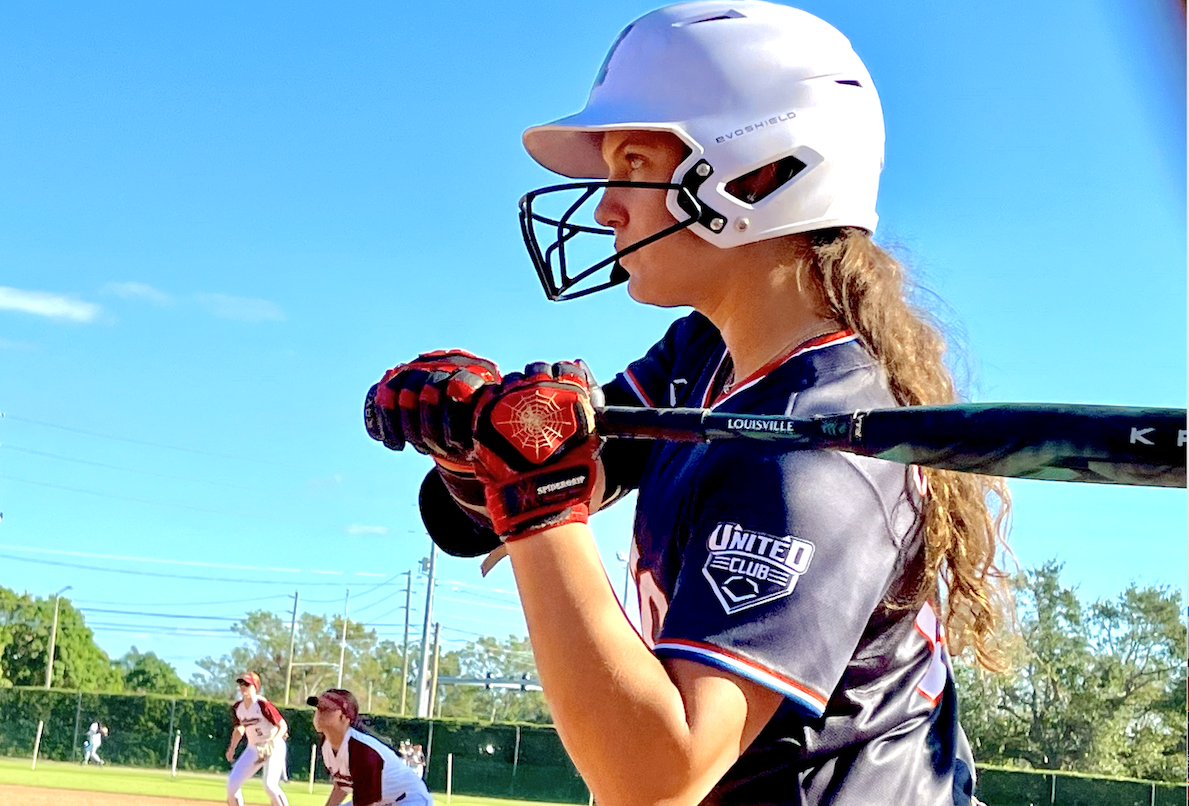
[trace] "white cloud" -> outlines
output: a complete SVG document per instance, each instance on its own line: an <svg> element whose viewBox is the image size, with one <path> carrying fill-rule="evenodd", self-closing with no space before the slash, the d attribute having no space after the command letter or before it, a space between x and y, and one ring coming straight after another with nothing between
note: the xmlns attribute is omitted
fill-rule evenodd
<svg viewBox="0 0 1189 806"><path fill-rule="evenodd" d="M38 349L37 343L18 341L0 338L0 349L19 351L30 351Z"/></svg>
<svg viewBox="0 0 1189 806"><path fill-rule="evenodd" d="M172 305L173 301L170 295L160 291L149 285L137 282L119 282L117 283L108 283L103 287L103 291L124 298L140 299L161 307Z"/></svg>
<svg viewBox="0 0 1189 806"><path fill-rule="evenodd" d="M389 528L384 526L374 525L351 524L350 526L346 527L345 532L350 535L387 535L389 532Z"/></svg>
<svg viewBox="0 0 1189 806"><path fill-rule="evenodd" d="M276 303L265 299L247 298L215 293L195 295L197 300L208 312L217 317L252 323L267 321L283 321L285 317L282 308Z"/></svg>
<svg viewBox="0 0 1189 806"><path fill-rule="evenodd" d="M335 474L328 477L314 477L307 480L306 484L308 488L316 490L326 490L334 488L341 484L343 480L341 474Z"/></svg>
<svg viewBox="0 0 1189 806"><path fill-rule="evenodd" d="M25 290L0 286L0 310L12 310L51 318L82 322L91 322L98 317L102 309L98 305L82 301L63 295L46 292Z"/></svg>

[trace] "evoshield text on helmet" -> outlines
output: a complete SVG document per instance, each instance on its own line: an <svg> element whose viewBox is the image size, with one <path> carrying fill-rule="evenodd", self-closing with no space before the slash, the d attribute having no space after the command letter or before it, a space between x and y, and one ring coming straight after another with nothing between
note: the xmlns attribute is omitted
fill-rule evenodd
<svg viewBox="0 0 1189 806"><path fill-rule="evenodd" d="M520 204L522 233L549 299L570 299L622 282L627 276L617 262L622 255L686 227L715 246L726 248L795 233L845 226L875 230L875 205L885 141L879 99L866 68L842 33L810 13L760 0L708 0L671 5L639 18L621 33L600 68L585 108L573 115L526 130L522 139L529 154L546 169L574 179L596 180L542 188L525 195ZM676 136L691 150L668 184L646 186L664 189L675 225L579 271L571 271L565 248L579 234L613 234L609 229L586 223L580 211L609 182L601 153L601 133L616 130L659 130ZM782 182L759 196L733 192L739 179L773 164ZM545 201L567 193L576 195L547 212L541 209ZM587 282L601 268L612 272L606 282Z"/></svg>

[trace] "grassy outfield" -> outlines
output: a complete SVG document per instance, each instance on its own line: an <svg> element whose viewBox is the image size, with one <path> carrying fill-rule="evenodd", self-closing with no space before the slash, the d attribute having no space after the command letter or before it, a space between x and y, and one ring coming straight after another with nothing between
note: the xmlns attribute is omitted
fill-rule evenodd
<svg viewBox="0 0 1189 806"><path fill-rule="evenodd" d="M0 784L179 798L225 803L226 776L206 773L180 772L175 779L165 770L107 766L99 767L63 762L39 761L36 770L31 770L31 759L0 758ZM291 806L323 806L331 789L329 783L316 781L311 795L307 781L288 781L283 787ZM545 806L534 802L453 795L449 806ZM242 789L245 804L268 805L260 778L256 776ZM445 793L434 793L435 804L446 804Z"/></svg>

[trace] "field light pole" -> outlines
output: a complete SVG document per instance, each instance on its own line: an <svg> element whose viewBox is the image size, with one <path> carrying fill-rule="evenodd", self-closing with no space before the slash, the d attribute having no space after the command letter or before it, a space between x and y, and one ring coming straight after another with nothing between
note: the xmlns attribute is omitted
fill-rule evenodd
<svg viewBox="0 0 1189 806"><path fill-rule="evenodd" d="M53 662L55 649L60 599L62 593L72 589L72 586L66 586L55 594L54 607L51 631L46 668L45 685L45 689L49 690L51 687Z"/></svg>

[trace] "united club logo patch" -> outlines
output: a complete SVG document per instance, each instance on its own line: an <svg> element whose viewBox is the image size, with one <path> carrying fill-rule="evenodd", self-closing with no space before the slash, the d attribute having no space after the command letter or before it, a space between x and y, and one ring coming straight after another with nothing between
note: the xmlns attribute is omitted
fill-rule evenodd
<svg viewBox="0 0 1189 806"><path fill-rule="evenodd" d="M747 530L735 523L718 523L708 538L709 555L703 567L703 573L726 612L732 614L789 595L800 577L809 567L814 551L813 543L790 536L773 535Z"/></svg>

